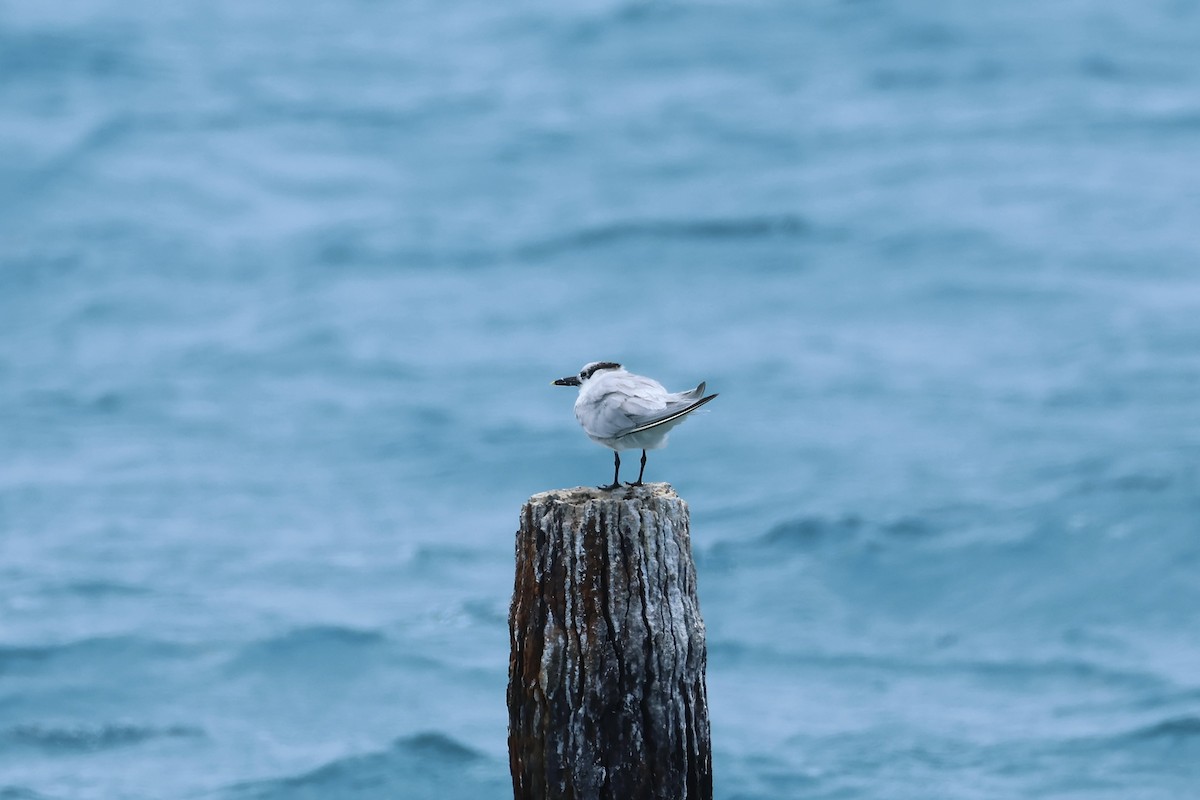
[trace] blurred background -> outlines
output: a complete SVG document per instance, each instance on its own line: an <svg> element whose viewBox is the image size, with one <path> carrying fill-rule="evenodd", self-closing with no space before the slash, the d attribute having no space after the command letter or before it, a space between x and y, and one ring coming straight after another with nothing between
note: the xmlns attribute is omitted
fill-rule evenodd
<svg viewBox="0 0 1200 800"><path fill-rule="evenodd" d="M689 503L709 649L708 681L718 798L1182 798L1200 787L1200 92L1200 4L1191 0L970 3L930 0L460 2L0 1L0 799L200 798L500 798L511 796L506 751L507 616L519 506L533 492L609 480L612 456L585 438L572 416L573 391L548 385L591 360L615 360L680 390L704 380L722 396L649 458L646 480L669 481Z"/></svg>

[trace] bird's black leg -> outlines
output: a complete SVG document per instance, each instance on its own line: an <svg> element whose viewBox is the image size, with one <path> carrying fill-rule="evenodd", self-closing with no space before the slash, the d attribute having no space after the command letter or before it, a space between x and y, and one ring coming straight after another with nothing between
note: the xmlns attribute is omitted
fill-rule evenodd
<svg viewBox="0 0 1200 800"><path fill-rule="evenodd" d="M614 480L611 485L597 487L603 490L610 491L620 488L619 473L620 463L619 452L614 450L614 459L615 465L614 476Z"/></svg>
<svg viewBox="0 0 1200 800"><path fill-rule="evenodd" d="M630 486L642 486L643 482L642 480L647 458L645 449L643 449L642 455L640 461L640 466L639 475L637 481L633 483L625 482Z"/></svg>

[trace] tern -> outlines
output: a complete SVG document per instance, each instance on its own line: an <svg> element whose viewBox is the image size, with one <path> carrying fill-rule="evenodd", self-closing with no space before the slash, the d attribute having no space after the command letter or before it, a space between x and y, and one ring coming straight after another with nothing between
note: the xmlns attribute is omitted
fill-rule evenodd
<svg viewBox="0 0 1200 800"><path fill-rule="evenodd" d="M706 383L702 382L693 390L674 393L668 392L662 384L650 378L628 372L618 363L602 361L586 364L578 374L555 380L551 385L580 387L574 407L575 415L588 437L600 444L614 450L615 469L613 483L598 488L609 491L619 488L620 450L642 449L638 479L628 486L642 486L647 450L666 446L669 431L684 420L686 416L715 398L718 394L704 395Z"/></svg>

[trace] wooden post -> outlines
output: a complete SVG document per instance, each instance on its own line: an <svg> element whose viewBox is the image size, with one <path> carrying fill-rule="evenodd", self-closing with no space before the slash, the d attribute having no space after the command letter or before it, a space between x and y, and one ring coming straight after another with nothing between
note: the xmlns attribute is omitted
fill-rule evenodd
<svg viewBox="0 0 1200 800"><path fill-rule="evenodd" d="M524 505L516 541L516 578L509 620L511 645L508 692L510 761L515 800L710 800L712 796L711 750L705 683L705 631L698 604L687 506L666 483L609 492L587 487L536 494Z"/></svg>

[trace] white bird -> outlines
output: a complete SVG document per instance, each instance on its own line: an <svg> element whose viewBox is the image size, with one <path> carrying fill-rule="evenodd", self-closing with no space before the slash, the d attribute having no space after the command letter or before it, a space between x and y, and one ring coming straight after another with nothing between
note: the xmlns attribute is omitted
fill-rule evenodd
<svg viewBox="0 0 1200 800"><path fill-rule="evenodd" d="M575 415L588 436L594 441L614 450L615 470L613 484L599 488L610 491L619 488L620 450L642 449L641 467L637 481L627 485L640 487L646 463L646 450L664 447L670 430L683 421L686 416L719 395L703 396L706 385L703 381L693 390L671 394L656 380L628 372L620 364L612 362L593 362L584 366L578 374L552 381L555 386L578 386L580 390L574 406Z"/></svg>

